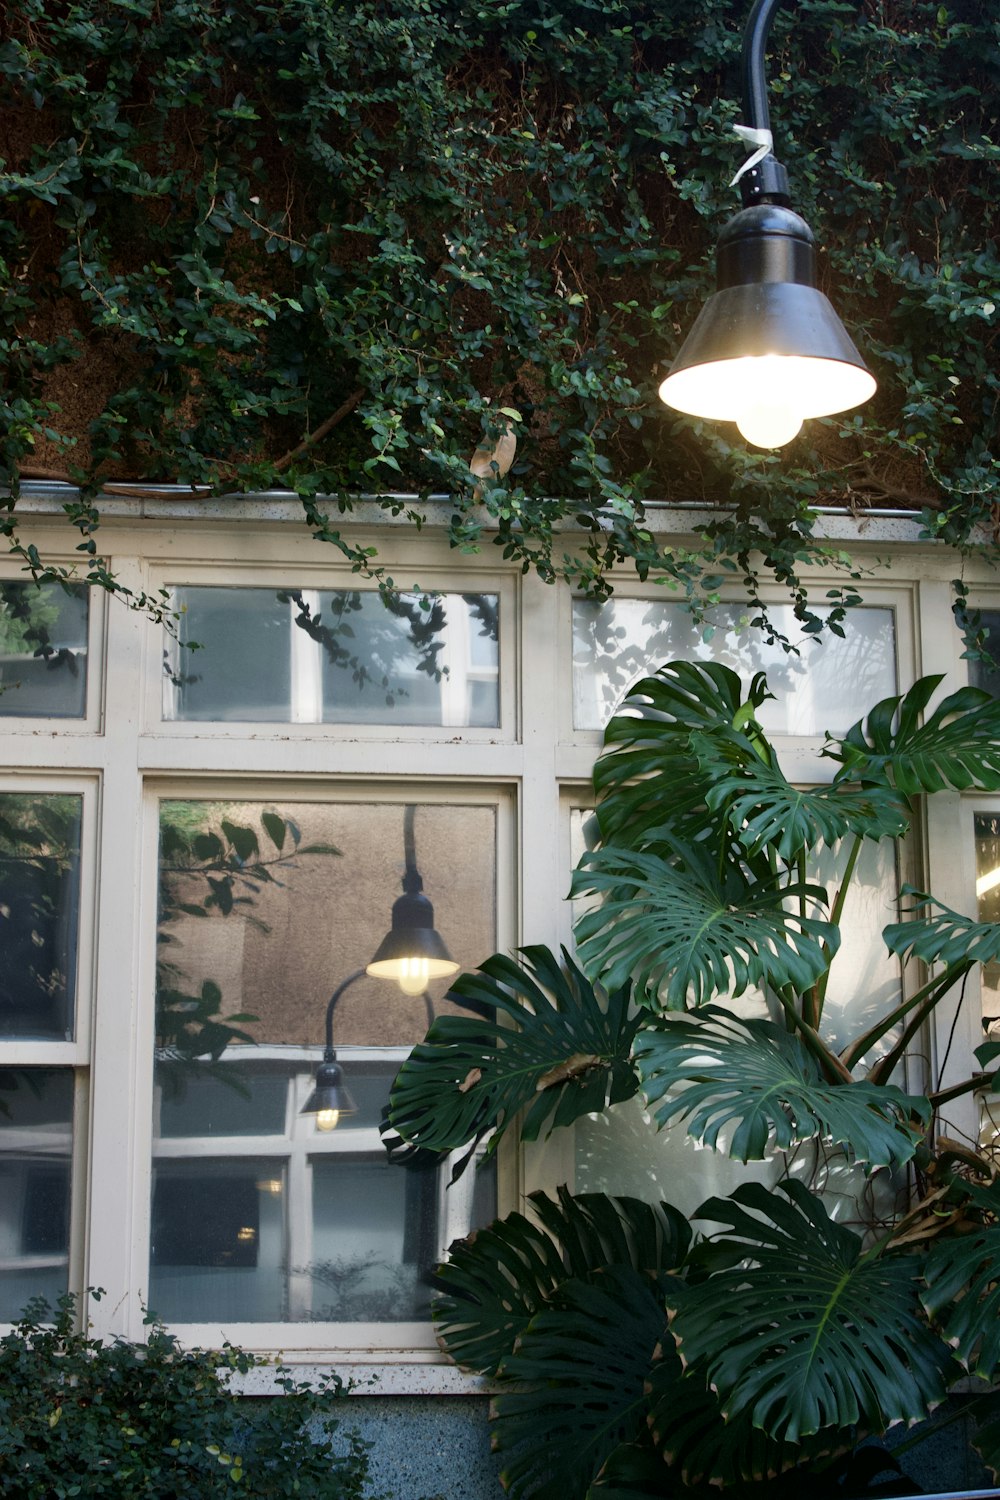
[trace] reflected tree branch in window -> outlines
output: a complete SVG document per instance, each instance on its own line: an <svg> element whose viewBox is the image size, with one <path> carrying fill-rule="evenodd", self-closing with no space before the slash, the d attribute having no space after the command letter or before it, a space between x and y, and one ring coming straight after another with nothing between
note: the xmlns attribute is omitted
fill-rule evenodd
<svg viewBox="0 0 1000 1500"><path fill-rule="evenodd" d="M19 655L44 660L50 671L65 668L74 677L80 673L76 653L73 649L55 644L51 633L60 618L59 589L75 599L86 595L86 586L67 583L42 586L15 581L0 583L0 655Z"/></svg>
<svg viewBox="0 0 1000 1500"><path fill-rule="evenodd" d="M69 794L11 794L0 795L0 949L5 959L0 971L0 1035L68 1036L73 1028L71 1015L75 972L81 812L81 797Z"/></svg>
<svg viewBox="0 0 1000 1500"><path fill-rule="evenodd" d="M479 621L481 637L497 643L499 636L499 599L498 595L480 594L470 594L465 597L471 613Z"/></svg>
<svg viewBox="0 0 1000 1500"><path fill-rule="evenodd" d="M267 927L252 909L264 886L283 883L276 872L295 869L300 856L338 856L341 850L326 844L303 845L301 831L292 820L270 811L261 812L260 825L270 849L265 853L256 829L233 821L214 806L209 817L204 803L164 803L161 819L159 920L157 939L161 948L178 941L169 928L184 918L210 919L237 916L266 932ZM244 1028L257 1022L258 1016L241 1012L222 1017L222 990L216 982L206 977L194 985L181 967L161 955L157 961L156 1043L166 1061L195 1064L216 1063L232 1043L254 1044L254 1036ZM222 1068L216 1075L240 1090L244 1086ZM183 1078L172 1068L171 1082L183 1088Z"/></svg>

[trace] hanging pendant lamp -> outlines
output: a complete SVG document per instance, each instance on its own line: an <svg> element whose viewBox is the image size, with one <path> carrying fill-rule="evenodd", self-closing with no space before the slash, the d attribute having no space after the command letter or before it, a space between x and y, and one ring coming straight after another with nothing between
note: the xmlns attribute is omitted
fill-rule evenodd
<svg viewBox="0 0 1000 1500"><path fill-rule="evenodd" d="M875 392L876 383L828 299L817 287L814 236L805 221L789 207L787 170L773 156L764 71L764 53L771 22L781 0L755 0L743 41L743 105L748 124L734 127L741 138L758 148L736 175L744 206L724 227L717 246L717 290L703 308L658 392L665 404L694 417L735 422L746 440L760 448L781 447L796 435L804 419L835 414L863 403Z"/></svg>
<svg viewBox="0 0 1000 1500"><path fill-rule="evenodd" d="M404 860L403 893L393 905L390 928L365 970L370 977L395 980L404 993L413 996L424 994L431 979L446 978L458 973L460 966L452 957L444 941L434 927L433 905L423 893L423 882L416 864L414 821L416 808L409 804L404 811Z"/></svg>

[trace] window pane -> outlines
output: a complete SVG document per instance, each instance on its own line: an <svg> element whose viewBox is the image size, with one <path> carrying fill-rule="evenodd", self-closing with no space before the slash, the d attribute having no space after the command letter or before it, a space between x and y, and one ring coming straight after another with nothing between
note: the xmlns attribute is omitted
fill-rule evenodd
<svg viewBox="0 0 1000 1500"><path fill-rule="evenodd" d="M295 1273L307 1281L313 1320L356 1321L405 1321L429 1318L431 1278L440 1257L437 1232L438 1173L434 1170L402 1168L388 1163L384 1154L355 1157L326 1156L313 1159L311 1166L313 1201L313 1255L308 1265Z"/></svg>
<svg viewBox="0 0 1000 1500"><path fill-rule="evenodd" d="M207 1159L159 1163L154 1177L152 1206L150 1306L162 1319L173 1321L283 1321L288 1317L284 1213L285 1165L267 1159L241 1159L225 1161Z"/></svg>
<svg viewBox="0 0 1000 1500"><path fill-rule="evenodd" d="M844 623L845 639L826 634L820 644L801 635L789 605L775 606L770 612L777 627L800 648L800 655L789 654L744 624L745 609L738 605L723 605L711 612L710 638L682 605L635 599L616 599L603 603L574 600L574 726L579 729L602 729L633 682L664 663L678 659L721 662L738 672L746 685L757 671L765 671L776 701L766 701L758 715L766 732L802 735L844 732L880 699L896 691L894 616L891 609L865 608L850 609Z"/></svg>
<svg viewBox="0 0 1000 1500"><path fill-rule="evenodd" d="M20 581L0 583L0 716L84 717L86 698L89 591L85 585L36 584Z"/></svg>
<svg viewBox="0 0 1000 1500"><path fill-rule="evenodd" d="M2 793L0 801L0 1038L69 1040L74 1032L76 971L79 911L81 797L72 795Z"/></svg>
<svg viewBox="0 0 1000 1500"><path fill-rule="evenodd" d="M990 659L985 661L981 659L969 659L969 680L971 685L979 687L990 693L994 697L1000 697L1000 611L984 611L980 614L980 624L986 634L984 650Z"/></svg>
<svg viewBox="0 0 1000 1500"><path fill-rule="evenodd" d="M458 964L470 968L494 950L496 810L491 806L286 803L169 802L162 803L153 1212L150 1306L170 1321L424 1318L428 1273L443 1249L438 1174L387 1163L377 1133L391 1083L406 1050L425 1035L429 1010L447 1012L448 975L430 980L426 995L405 994L395 982L370 978L363 972L387 933L406 870L417 873L432 907L434 929ZM334 1130L321 1130L317 1113L303 1113L322 1057L328 1003L340 991L332 1012L333 1042L357 1113L343 1113Z"/></svg>
<svg viewBox="0 0 1000 1500"><path fill-rule="evenodd" d="M690 1214L711 1194L726 1195L747 1178L772 1183L784 1173L783 1154L775 1151L772 1161L748 1166L730 1159L725 1150L707 1151L686 1136L685 1121L659 1132L641 1097L578 1120L574 1137L576 1190L631 1194L652 1201L663 1197ZM886 949L881 933L886 924L898 918L896 850L891 843L864 842L841 915L842 942L833 961L821 1029L825 1040L838 1052L896 1006L902 998L899 961ZM810 860L806 879L825 888L831 904L841 885L851 844L843 842L831 850L825 848ZM764 993L751 987L737 1001L722 995L712 1001L745 1018L780 1019L776 1004L770 1014ZM590 809L571 809L571 851L574 862L581 858L594 831ZM863 1059L869 1066L898 1040L898 1027L882 1039ZM573 902L574 920L598 903L596 898L579 898Z"/></svg>
<svg viewBox="0 0 1000 1500"><path fill-rule="evenodd" d="M976 866L977 918L981 921L1000 922L1000 813L983 811L974 814L974 827ZM993 1042L1000 1039L1000 961L992 961L980 966L983 1038ZM1000 1102L996 1093L984 1092L980 1095L982 1114L982 1136L984 1144L995 1150L1000 1138Z"/></svg>
<svg viewBox="0 0 1000 1500"><path fill-rule="evenodd" d="M67 1290L72 1139L73 1077L70 1069L1 1069L0 1074L0 1321L14 1321L30 1298L43 1295L50 1303Z"/></svg>
<svg viewBox="0 0 1000 1500"><path fill-rule="evenodd" d="M279 1063L270 1067L234 1059L214 1069L185 1067L184 1060L161 1057L156 1060L156 1083L159 1094L159 1131L161 1136L173 1138L285 1134L289 1070Z"/></svg>
<svg viewBox="0 0 1000 1500"><path fill-rule="evenodd" d="M990 812L979 812L974 815L974 829L976 848L976 860L977 916L979 921L1000 922L1000 815ZM983 1019L993 1039L1000 1034L1000 962L993 961L982 966L982 985Z"/></svg>
<svg viewBox="0 0 1000 1500"><path fill-rule="evenodd" d="M163 711L166 719L494 727L499 723L498 598L494 595L397 595L385 601L375 590L314 591L184 587L173 591L181 615L180 644L167 651Z"/></svg>

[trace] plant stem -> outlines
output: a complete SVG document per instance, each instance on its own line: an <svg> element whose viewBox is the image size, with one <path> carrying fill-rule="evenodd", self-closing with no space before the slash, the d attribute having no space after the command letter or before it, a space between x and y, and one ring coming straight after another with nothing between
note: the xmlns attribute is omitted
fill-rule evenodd
<svg viewBox="0 0 1000 1500"><path fill-rule="evenodd" d="M825 1074L832 1082L849 1083L853 1081L851 1073L836 1054L831 1051L816 1030L799 1013L793 1000L779 990L776 992L788 1018L800 1033L807 1048L819 1061Z"/></svg>

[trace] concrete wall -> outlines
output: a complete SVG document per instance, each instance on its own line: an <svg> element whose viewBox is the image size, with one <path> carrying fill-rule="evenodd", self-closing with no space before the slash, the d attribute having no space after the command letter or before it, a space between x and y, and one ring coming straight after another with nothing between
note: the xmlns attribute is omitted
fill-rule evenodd
<svg viewBox="0 0 1000 1500"><path fill-rule="evenodd" d="M387 1500L502 1500L498 1461L490 1452L487 1424L488 1400L477 1397L360 1396L351 1398L337 1414L344 1427L355 1428L372 1447L371 1496Z"/></svg>

